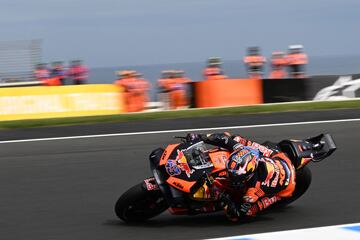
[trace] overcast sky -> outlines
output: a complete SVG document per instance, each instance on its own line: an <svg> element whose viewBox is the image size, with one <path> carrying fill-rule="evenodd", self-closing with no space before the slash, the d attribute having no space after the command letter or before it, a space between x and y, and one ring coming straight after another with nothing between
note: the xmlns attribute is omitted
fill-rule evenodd
<svg viewBox="0 0 360 240"><path fill-rule="evenodd" d="M360 0L210 0L0 0L0 40L42 39L44 61L61 60L69 60L75 58L84 59L91 67L133 65L203 61L210 56L220 56L226 59L239 59L243 57L247 46L259 45L267 56L274 50L285 50L289 44L303 44L308 53L315 56L334 55L360 55Z"/></svg>

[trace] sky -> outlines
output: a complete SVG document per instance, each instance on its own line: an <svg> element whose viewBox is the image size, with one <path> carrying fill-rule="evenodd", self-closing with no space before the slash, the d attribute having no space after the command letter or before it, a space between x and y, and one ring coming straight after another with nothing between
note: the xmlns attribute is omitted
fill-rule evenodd
<svg viewBox="0 0 360 240"><path fill-rule="evenodd" d="M274 50L286 50L289 44L302 44L307 53L314 56L345 55L360 55L360 13L360 0L160 0L0 0L0 40L15 40L42 39L43 61L82 59L92 67L124 66L169 63L195 62L204 61L211 56L220 56L226 59L242 59L248 46L259 46L267 57Z"/></svg>

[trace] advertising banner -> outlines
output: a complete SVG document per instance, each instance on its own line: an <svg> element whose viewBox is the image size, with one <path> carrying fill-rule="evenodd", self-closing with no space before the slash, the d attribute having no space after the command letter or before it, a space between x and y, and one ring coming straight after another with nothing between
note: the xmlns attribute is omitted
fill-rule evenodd
<svg viewBox="0 0 360 240"><path fill-rule="evenodd" d="M307 100L328 100L347 99L356 98L360 97L360 74L354 74L352 75L340 75L318 76L313 76L307 83Z"/></svg>
<svg viewBox="0 0 360 240"><path fill-rule="evenodd" d="M306 82L310 79L263 79L263 89L264 103L290 102L293 101L302 101L306 100L307 94L307 86Z"/></svg>
<svg viewBox="0 0 360 240"><path fill-rule="evenodd" d="M86 116L101 115L118 114L123 112L123 102L121 88L110 84L94 84L90 85L67 86L45 87L30 87L0 88L0 121L12 120L31 119L66 117Z"/></svg>
<svg viewBox="0 0 360 240"><path fill-rule="evenodd" d="M194 83L194 91L195 95L196 107L216 107L231 106L244 105L259 104L263 103L262 89L262 85L261 80L257 79L226 79L222 80L207 80L199 82Z"/></svg>

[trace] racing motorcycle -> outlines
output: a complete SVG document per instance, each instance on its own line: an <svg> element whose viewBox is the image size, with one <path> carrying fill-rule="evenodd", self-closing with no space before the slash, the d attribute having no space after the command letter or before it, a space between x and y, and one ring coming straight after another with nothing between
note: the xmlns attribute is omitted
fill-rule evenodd
<svg viewBox="0 0 360 240"><path fill-rule="evenodd" d="M182 139L182 143L170 144L164 149L160 148L153 151L149 156L150 166L153 176L132 187L120 196L115 205L115 212L118 217L126 222L133 222L144 221L160 214L168 209L173 215L185 214L189 215L223 210L224 204L218 194L214 194L208 190L215 187L223 193L233 193L234 189L229 186L227 177L226 162L230 154L227 150L207 144L200 140L194 141L190 140L185 137L174 137ZM304 194L310 185L312 176L310 170L306 165L310 162L319 162L329 156L336 150L336 146L330 134L322 134L315 137L302 140L284 140L278 143L267 142L257 146L260 148L275 148L287 154L296 169L296 185L295 190L290 198L285 198L276 203L275 206L284 206L296 200Z"/></svg>

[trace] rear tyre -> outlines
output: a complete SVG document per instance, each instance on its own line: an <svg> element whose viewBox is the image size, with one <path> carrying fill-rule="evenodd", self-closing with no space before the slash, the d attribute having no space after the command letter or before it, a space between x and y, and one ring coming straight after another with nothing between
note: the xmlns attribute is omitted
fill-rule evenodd
<svg viewBox="0 0 360 240"><path fill-rule="evenodd" d="M115 212L118 217L122 220L126 222L137 222L144 221L160 214L168 208L168 205L163 196L160 190L153 190L149 191L143 186L143 182L134 186L124 193L117 201L115 205Z"/></svg>
<svg viewBox="0 0 360 240"><path fill-rule="evenodd" d="M293 202L299 198L306 192L310 185L311 184L312 176L311 170L306 166L301 169L296 171L296 186L292 196L290 198L286 198L282 200L277 205L282 207L287 205Z"/></svg>

